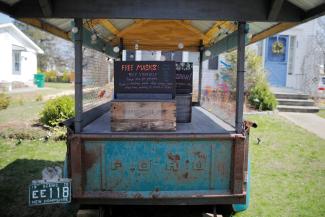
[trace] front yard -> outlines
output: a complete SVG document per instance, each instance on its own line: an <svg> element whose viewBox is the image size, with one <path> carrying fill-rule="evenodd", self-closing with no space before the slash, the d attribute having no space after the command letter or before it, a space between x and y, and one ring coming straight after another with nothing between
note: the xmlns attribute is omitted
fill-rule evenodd
<svg viewBox="0 0 325 217"><path fill-rule="evenodd" d="M0 139L0 210L1 216L17 217L18 216L43 217L47 216L58 217L64 216L69 217L68 213L66 213L63 206L28 207L28 187L32 179L41 179L41 173L42 169L48 166L56 165L63 166L64 156L65 158L66 147L64 142L59 142L49 141L45 142L36 140L32 141L28 140L23 141L21 144L17 145L16 141L8 139Z"/></svg>
<svg viewBox="0 0 325 217"><path fill-rule="evenodd" d="M73 84L67 83L46 83L46 87L32 91L21 92L15 93L10 93L9 95L11 99L10 104L8 108L4 110L0 110L0 137L22 137L26 136L39 137L46 135L46 132L37 126L37 120L46 100L53 98L58 95L66 94L70 95L74 94L73 89Z"/></svg>
<svg viewBox="0 0 325 217"><path fill-rule="evenodd" d="M325 216L325 141L277 116L253 116L247 118L258 122L258 128L252 130L251 137L250 148L252 172L251 173L251 206L247 211L235 216L245 217L280 216L286 217L291 216L315 217L313 216ZM261 143L257 144L257 138L261 138Z"/></svg>
<svg viewBox="0 0 325 217"><path fill-rule="evenodd" d="M258 123L258 129L251 129L250 148L250 156L252 169L251 176L251 204L248 210L235 215L239 217L262 217L275 216L279 217L298 216L308 217L325 216L325 141L275 115L252 115L246 117ZM36 217L47 216L71 216L65 210L63 206L28 207L27 194L28 186L32 179L41 179L41 171L44 167L54 165L63 165L66 149L65 142L39 139L20 140L7 138L0 138L0 210L1 216L32 216ZM22 108L13 106L6 110L0 112L0 122L3 126L7 123L16 120L22 124L25 120L34 121L44 102L27 102ZM257 145L257 137L262 141Z"/></svg>

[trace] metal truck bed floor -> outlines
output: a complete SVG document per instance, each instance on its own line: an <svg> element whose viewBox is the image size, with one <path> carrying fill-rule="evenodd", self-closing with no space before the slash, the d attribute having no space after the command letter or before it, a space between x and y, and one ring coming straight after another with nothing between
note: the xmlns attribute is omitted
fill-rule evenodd
<svg viewBox="0 0 325 217"><path fill-rule="evenodd" d="M174 132L164 132L164 134L227 134L236 132L233 127L219 119L212 114L206 110L200 107L193 107L192 114L192 123L177 123L177 130ZM129 132L117 133L111 131L110 122L110 112L107 112L86 126L84 128L82 133L85 134L126 134L124 133L131 134L139 134L139 132ZM150 132L145 134L151 134L160 133L162 132Z"/></svg>

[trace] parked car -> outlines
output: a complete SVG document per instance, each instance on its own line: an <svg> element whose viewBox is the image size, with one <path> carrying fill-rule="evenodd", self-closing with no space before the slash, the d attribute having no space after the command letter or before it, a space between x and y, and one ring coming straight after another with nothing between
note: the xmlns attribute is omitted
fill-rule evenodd
<svg viewBox="0 0 325 217"><path fill-rule="evenodd" d="M321 76L320 79L318 87L319 96L323 98L325 98L325 76Z"/></svg>

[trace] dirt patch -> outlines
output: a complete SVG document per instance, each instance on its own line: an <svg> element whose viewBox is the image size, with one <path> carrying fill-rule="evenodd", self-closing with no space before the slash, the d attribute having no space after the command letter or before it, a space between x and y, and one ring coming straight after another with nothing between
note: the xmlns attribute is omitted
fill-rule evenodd
<svg viewBox="0 0 325 217"><path fill-rule="evenodd" d="M13 121L1 124L0 125L0 135L2 138L21 139L36 139L45 138L48 134L48 130L43 127L39 125L34 121L18 122L20 121Z"/></svg>

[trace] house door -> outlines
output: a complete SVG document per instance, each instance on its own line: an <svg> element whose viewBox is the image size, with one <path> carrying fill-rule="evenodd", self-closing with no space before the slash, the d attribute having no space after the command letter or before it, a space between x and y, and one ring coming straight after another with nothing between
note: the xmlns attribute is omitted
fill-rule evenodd
<svg viewBox="0 0 325 217"><path fill-rule="evenodd" d="M284 35L277 35L279 36L274 36L270 37L267 39L265 59L265 67L267 71L268 75L268 80L271 86L284 87L286 86L287 69L288 57L288 36Z"/></svg>

